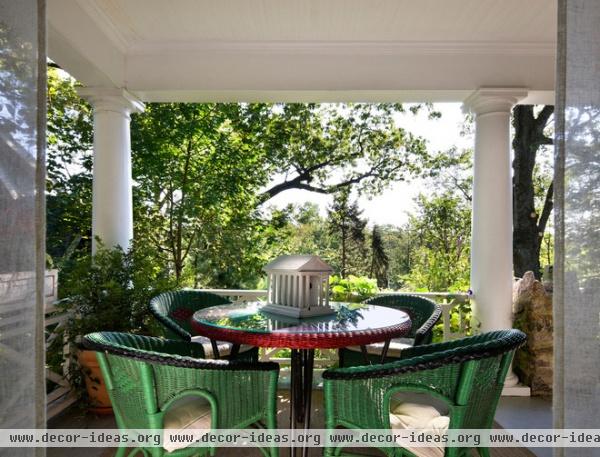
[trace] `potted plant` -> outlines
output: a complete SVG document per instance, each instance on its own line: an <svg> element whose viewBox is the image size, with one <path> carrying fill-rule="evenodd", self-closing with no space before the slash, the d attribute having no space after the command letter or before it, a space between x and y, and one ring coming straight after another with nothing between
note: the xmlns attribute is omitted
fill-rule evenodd
<svg viewBox="0 0 600 457"><path fill-rule="evenodd" d="M126 251L120 248L108 249L99 243L98 248L93 256L86 254L74 260L63 275L68 298L64 302L70 313L66 329L68 339L72 344L72 356L77 363L70 363L70 381L87 400L90 410L99 414L112 412L111 405L94 352L85 350L81 345L81 339L86 334L99 331L113 331L139 333L151 333L149 326L153 324L147 314L147 304L152 297L170 287L169 278L156 267L150 255L137 245Z"/></svg>

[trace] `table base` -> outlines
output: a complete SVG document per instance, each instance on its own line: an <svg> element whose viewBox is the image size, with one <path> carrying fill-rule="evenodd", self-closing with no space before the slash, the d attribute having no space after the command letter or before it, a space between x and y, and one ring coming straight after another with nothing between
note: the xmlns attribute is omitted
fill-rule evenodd
<svg viewBox="0 0 600 457"><path fill-rule="evenodd" d="M314 366L314 349L291 349L291 372L290 395L290 429L294 430L303 428L307 432L310 428L311 408ZM308 456L308 448L303 444L301 453L302 457ZM290 450L290 455L295 457L297 449L292 447Z"/></svg>

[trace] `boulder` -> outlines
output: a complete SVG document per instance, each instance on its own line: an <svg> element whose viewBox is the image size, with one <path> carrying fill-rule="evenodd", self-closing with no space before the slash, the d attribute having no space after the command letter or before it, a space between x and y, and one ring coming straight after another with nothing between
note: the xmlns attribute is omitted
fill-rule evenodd
<svg viewBox="0 0 600 457"><path fill-rule="evenodd" d="M515 282L513 289L513 300L514 326L527 334L528 338L526 345L517 351L514 362L514 370L523 382L531 387L532 395L543 396L548 396L552 394L553 371L553 341L552 296L551 289L535 279L533 272L527 272L522 278Z"/></svg>

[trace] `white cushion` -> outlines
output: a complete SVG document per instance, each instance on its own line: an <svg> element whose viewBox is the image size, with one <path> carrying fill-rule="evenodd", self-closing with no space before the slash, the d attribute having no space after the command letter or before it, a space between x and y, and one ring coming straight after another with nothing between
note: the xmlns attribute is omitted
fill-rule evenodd
<svg viewBox="0 0 600 457"><path fill-rule="evenodd" d="M178 442L172 442L168 439L168 435L167 431L179 433L195 429L211 429L211 406L207 399L201 397L189 396L180 399L174 402L165 413L163 427L165 430L163 448L169 452L179 449L182 449L189 446L189 444Z"/></svg>
<svg viewBox="0 0 600 457"><path fill-rule="evenodd" d="M450 420L448 416L448 408L445 403L428 395L415 393L401 392L392 397L390 401L390 425L393 430L410 429L427 430L427 434L440 436L446 433L448 429ZM398 443L418 457L444 457L444 448L443 444L430 447L410 447L403 443Z"/></svg>
<svg viewBox="0 0 600 457"><path fill-rule="evenodd" d="M214 357L212 345L210 339L204 336L192 336L191 341L195 343L202 344L206 359L213 359ZM224 342L218 341L217 345L220 357L222 357L230 355L233 344L229 342ZM246 345L241 345L239 351L240 353L252 349L252 346Z"/></svg>
<svg viewBox="0 0 600 457"><path fill-rule="evenodd" d="M413 346L414 339L410 338L395 338L390 341L390 345L387 352L386 356L395 357L400 357L401 352L402 350ZM378 343L374 343L366 346L367 352L369 354L381 356L384 345L383 341ZM358 352L362 352L360 346L348 346L347 349Z"/></svg>

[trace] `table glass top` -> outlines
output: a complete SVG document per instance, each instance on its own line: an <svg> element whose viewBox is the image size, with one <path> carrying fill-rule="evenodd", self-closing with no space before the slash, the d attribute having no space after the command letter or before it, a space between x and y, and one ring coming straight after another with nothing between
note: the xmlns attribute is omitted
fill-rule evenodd
<svg viewBox="0 0 600 457"><path fill-rule="evenodd" d="M278 332L287 333L330 333L375 330L406 322L409 318L407 314L402 311L386 307L356 303L346 303L334 302L330 303L336 312L328 315L298 319L262 311L265 302L246 302L248 303L222 305L205 308L194 313L193 319L200 324L229 329L249 332L266 333Z"/></svg>

